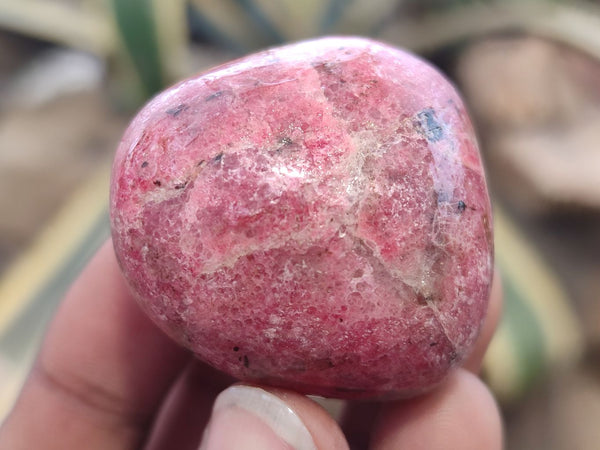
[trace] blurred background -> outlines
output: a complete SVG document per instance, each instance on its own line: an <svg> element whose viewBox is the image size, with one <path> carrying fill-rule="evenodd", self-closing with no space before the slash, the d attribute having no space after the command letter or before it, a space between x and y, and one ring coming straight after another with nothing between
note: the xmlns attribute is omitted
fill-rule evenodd
<svg viewBox="0 0 600 450"><path fill-rule="evenodd" d="M369 35L420 54L439 67L461 89L478 131L493 198L495 218L496 261L503 273L505 304L502 321L486 358L483 375L500 402L506 423L507 449L600 449L600 129L600 0L235 0L0 0L0 420L7 413L22 383L48 321L71 281L109 233L107 213L109 167L114 150L131 116L150 96L177 80L256 49L323 34Z"/></svg>

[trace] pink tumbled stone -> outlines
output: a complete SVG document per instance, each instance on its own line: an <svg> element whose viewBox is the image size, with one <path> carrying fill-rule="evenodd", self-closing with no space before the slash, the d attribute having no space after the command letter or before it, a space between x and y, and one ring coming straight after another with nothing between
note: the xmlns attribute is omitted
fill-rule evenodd
<svg viewBox="0 0 600 450"><path fill-rule="evenodd" d="M477 336L486 311L492 272L492 240L490 208L484 175L472 127L459 96L447 80L423 60L389 46L362 38L325 38L269 50L223 65L168 89L145 106L130 125L118 149L113 168L111 194L111 216L114 245L123 273L141 306L160 328L203 360L239 379L291 388L301 392L341 398L395 398L419 393L439 383L468 353Z"/></svg>

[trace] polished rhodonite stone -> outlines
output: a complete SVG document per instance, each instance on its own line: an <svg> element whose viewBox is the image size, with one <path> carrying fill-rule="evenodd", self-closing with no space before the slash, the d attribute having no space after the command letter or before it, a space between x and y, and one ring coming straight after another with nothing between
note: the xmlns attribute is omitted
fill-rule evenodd
<svg viewBox="0 0 600 450"><path fill-rule="evenodd" d="M219 67L174 86L152 100L132 122L115 154L111 192L111 215L114 246L124 274L141 306L163 330L206 362L238 378L292 388L303 392L345 398L391 398L418 393L438 383L470 350L485 315L492 272L492 241L489 199L473 129L460 98L443 76L419 58L380 43L360 38L326 38L265 51Z"/></svg>

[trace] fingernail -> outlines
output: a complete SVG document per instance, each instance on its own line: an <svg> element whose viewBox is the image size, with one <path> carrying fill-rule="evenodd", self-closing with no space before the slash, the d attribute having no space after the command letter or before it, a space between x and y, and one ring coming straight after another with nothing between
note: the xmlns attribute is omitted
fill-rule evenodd
<svg viewBox="0 0 600 450"><path fill-rule="evenodd" d="M298 450L317 450L309 431L299 417L282 399L260 388L242 385L236 385L225 390L218 396L213 407L212 414L199 450L231 450L236 449L252 450L256 449L271 450L293 449Z"/></svg>

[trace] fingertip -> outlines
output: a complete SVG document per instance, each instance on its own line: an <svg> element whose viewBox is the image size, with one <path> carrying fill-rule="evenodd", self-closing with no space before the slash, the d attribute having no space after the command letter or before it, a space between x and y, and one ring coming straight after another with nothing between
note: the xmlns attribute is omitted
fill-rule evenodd
<svg viewBox="0 0 600 450"><path fill-rule="evenodd" d="M310 432L314 439L317 449L347 450L349 447L345 437L339 425L329 413L318 403L304 395L299 394L293 391L278 389L271 389L273 393L283 399L299 416Z"/></svg>
<svg viewBox="0 0 600 450"><path fill-rule="evenodd" d="M460 369L453 373L444 385L425 396L385 406L373 434L372 449L383 450L402 448L435 450L440 449L448 450L457 449L466 450L473 449L500 450L503 444L502 428L499 410L493 396L481 380L468 371Z"/></svg>
<svg viewBox="0 0 600 450"><path fill-rule="evenodd" d="M338 425L320 405L306 397L291 391L240 384L236 384L223 391L216 399L209 424L199 449L206 450L218 449L223 450L238 448L259 449L263 450L285 448L291 448L299 450L335 450L348 449L348 446Z"/></svg>

